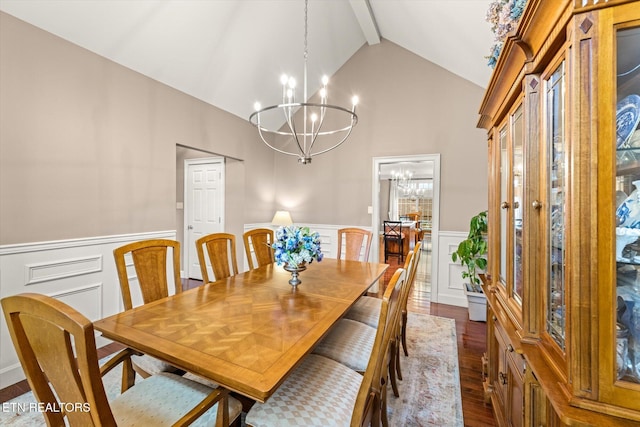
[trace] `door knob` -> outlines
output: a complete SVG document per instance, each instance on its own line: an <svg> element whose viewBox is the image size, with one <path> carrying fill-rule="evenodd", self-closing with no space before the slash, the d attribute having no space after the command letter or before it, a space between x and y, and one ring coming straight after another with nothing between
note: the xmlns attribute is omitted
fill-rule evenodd
<svg viewBox="0 0 640 427"><path fill-rule="evenodd" d="M540 209L542 207L542 203L540 201L536 200L535 199L532 203L532 207L535 209Z"/></svg>
<svg viewBox="0 0 640 427"><path fill-rule="evenodd" d="M501 207L502 209L506 209L509 208L509 203L505 201L506 202L502 202Z"/></svg>
<svg viewBox="0 0 640 427"><path fill-rule="evenodd" d="M193 228L192 224L191 226L190 224L187 228L189 229L187 230L192 230Z"/></svg>

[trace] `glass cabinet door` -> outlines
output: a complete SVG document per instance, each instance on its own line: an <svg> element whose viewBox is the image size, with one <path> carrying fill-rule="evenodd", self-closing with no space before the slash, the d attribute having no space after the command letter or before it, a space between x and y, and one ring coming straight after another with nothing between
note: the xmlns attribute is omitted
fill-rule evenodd
<svg viewBox="0 0 640 427"><path fill-rule="evenodd" d="M507 279L507 247L508 241L507 237L508 231L508 189L510 173L509 172L509 161L507 135L507 129L505 125L499 132L500 155L500 201L501 205L500 214L500 268L499 283L506 287Z"/></svg>
<svg viewBox="0 0 640 427"><path fill-rule="evenodd" d="M547 245L547 280L545 329L548 334L561 350L565 350L566 315L565 294L565 224L566 206L565 202L566 184L566 165L565 116L565 65L564 60L545 81L546 116L547 178L548 182L547 207L548 228Z"/></svg>
<svg viewBox="0 0 640 427"><path fill-rule="evenodd" d="M512 162L513 166L512 193L512 213L513 253L513 286L511 296L520 304L522 303L523 285L523 226L524 218L523 211L524 205L523 160L524 162L523 147L524 128L523 119L523 108L521 103L512 116L511 131L513 145Z"/></svg>
<svg viewBox="0 0 640 427"><path fill-rule="evenodd" d="M638 273L640 269L640 192L640 129L638 125L640 118L640 26L619 28L616 33L617 60L616 65L616 128L615 140L611 142L616 150L616 193L615 222L616 295L615 308L616 380L640 383L640 277Z"/></svg>

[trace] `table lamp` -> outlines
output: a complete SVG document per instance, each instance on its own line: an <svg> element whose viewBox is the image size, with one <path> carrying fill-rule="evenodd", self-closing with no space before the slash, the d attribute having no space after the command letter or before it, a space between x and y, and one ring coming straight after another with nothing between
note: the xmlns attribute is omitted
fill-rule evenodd
<svg viewBox="0 0 640 427"><path fill-rule="evenodd" d="M290 213L287 211L277 211L274 216L272 220L272 225L283 226L288 226L293 224L293 222Z"/></svg>

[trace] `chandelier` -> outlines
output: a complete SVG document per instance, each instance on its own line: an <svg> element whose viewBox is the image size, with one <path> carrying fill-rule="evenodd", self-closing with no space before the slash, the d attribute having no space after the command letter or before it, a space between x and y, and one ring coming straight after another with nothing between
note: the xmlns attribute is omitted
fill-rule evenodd
<svg viewBox="0 0 640 427"><path fill-rule="evenodd" d="M297 156L300 163L307 164L311 162L313 156L325 153L338 147L347 139L358 120L355 110L358 102L358 96L352 97L352 108L348 109L340 106L328 104L327 76L322 77L322 86L319 92L320 103L308 103L307 84L308 31L308 0L305 0L304 19L304 58L302 103L297 101L296 92L296 81L292 76L281 75L282 95L282 103L262 108L259 102L254 103L255 112L251 114L249 121L256 127L263 142L272 149L286 155ZM270 128L264 122L272 123L275 118L279 124L284 117L285 124L279 128Z"/></svg>
<svg viewBox="0 0 640 427"><path fill-rule="evenodd" d="M413 180L413 172L401 170L399 171L391 171L391 180L395 184L398 191L402 196L413 199L413 200L424 197L427 191L417 182Z"/></svg>

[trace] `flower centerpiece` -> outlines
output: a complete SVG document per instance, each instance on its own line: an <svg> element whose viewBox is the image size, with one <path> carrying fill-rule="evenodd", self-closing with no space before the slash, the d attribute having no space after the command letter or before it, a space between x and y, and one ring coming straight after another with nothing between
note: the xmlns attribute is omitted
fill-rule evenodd
<svg viewBox="0 0 640 427"><path fill-rule="evenodd" d="M315 260L322 261L323 255L321 249L320 235L316 232L311 232L308 227L284 226L278 228L275 234L275 241L271 246L274 250L274 254L277 265L284 265L285 270L292 272L292 279L288 282L293 286L297 286L301 281L298 277L298 273L306 269L306 263L310 264Z"/></svg>

